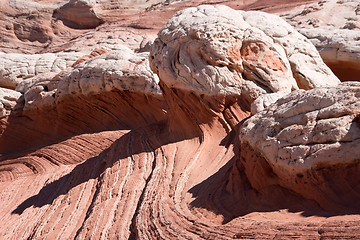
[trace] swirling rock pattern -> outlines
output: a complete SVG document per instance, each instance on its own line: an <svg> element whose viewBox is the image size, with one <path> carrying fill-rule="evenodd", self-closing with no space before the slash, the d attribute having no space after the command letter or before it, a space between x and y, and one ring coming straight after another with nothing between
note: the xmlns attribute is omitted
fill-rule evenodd
<svg viewBox="0 0 360 240"><path fill-rule="evenodd" d="M261 190L252 187L254 177L249 176L244 164L238 160L246 153L257 155L242 148L239 136L239 128L250 115L251 103L257 97L248 95L244 88L247 84L266 94L266 89L282 89L281 82L272 77L292 74L291 65L282 47L270 48L272 39L259 29L255 31L266 38L263 43L245 45L243 52L240 48L226 48L232 44L232 34L221 46L216 36L204 46L214 46L203 55L207 61L188 51L182 52L180 58L165 46L158 39L150 55L150 65L159 75L158 86L146 63L146 53L137 54L124 48L122 52L113 51L90 59L59 74L55 77L30 88L29 92L35 89L31 98L24 97L17 101L18 107L8 117L0 119L6 128L0 136L0 197L1 223L0 238L5 239L228 239L244 238L279 239L300 238L309 239L354 237L359 234L360 217L355 211L351 217L346 216L344 211L336 213L321 209L318 204L277 183ZM240 13L225 7L200 6L177 14L169 23L179 18L189 18L189 14L200 22L208 18L210 27L214 18L220 21L219 27L238 25L226 17L230 14L237 17ZM229 53L225 59L241 60L243 53L248 67L257 66L254 71L260 72L260 78L248 70L249 79L245 79L229 66L230 60L223 66L219 65L217 53ZM185 68L174 72L174 66L180 67L177 59L192 59L187 67L202 63L203 69L194 76ZM294 77L284 83L284 92L290 92L299 87ZM47 91L56 99L47 105L41 104ZM264 162L257 165L259 172L271 173ZM252 54L263 49L263 54L258 63ZM183 25L190 32L197 32L197 27ZM225 73L226 78L221 78L220 74L209 74L205 71ZM267 75L261 70L272 66ZM259 84L259 79L267 83L265 87ZM240 18L239 23L252 27ZM268 91L276 94L282 91ZM184 41L184 46L191 46Z"/></svg>

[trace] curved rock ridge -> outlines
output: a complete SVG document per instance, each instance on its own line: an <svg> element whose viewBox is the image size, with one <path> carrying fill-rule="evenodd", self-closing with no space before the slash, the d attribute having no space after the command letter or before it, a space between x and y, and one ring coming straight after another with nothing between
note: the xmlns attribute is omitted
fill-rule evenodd
<svg viewBox="0 0 360 240"><path fill-rule="evenodd" d="M340 82L322 61L314 46L304 37L298 33L281 18L264 13L236 11L225 6L208 6L204 5L196 8L191 8L178 12L160 31L151 51L151 67L168 86L194 92L198 94L204 94L243 95L251 103L262 94L279 92L288 93L298 88L309 89L321 86L335 86Z"/></svg>
<svg viewBox="0 0 360 240"><path fill-rule="evenodd" d="M0 138L0 151L4 153L31 147L51 141L73 136L77 134L107 130L126 129L137 127L163 120L166 112L166 106L158 84L158 78L150 70L148 62L148 52L136 53L122 45L121 50L109 52L90 59L77 65L73 68L69 68L57 74L45 74L37 76L31 84L21 86L25 89L30 86L21 99L17 103L17 109L3 125L8 125ZM46 130L46 126L53 126L50 131Z"/></svg>
<svg viewBox="0 0 360 240"><path fill-rule="evenodd" d="M56 53L34 54L30 55L30 54L2 53L0 51L0 87L15 89L21 82L25 80L33 77L39 74L44 73L52 72L57 73L69 67L80 57L84 55L83 53L72 52L70 53Z"/></svg>
<svg viewBox="0 0 360 240"><path fill-rule="evenodd" d="M281 15L285 19L301 33L311 40L318 50L322 58L343 81L354 80L359 81L360 66L359 62L360 58L360 23L360 3L356 0L351 0L347 1L323 1L305 6L299 10L297 9Z"/></svg>
<svg viewBox="0 0 360 240"><path fill-rule="evenodd" d="M79 95L88 96L117 90L120 91L127 91L138 92L147 95L161 95L157 76L152 73L148 65L148 53L135 53L127 47L121 46L122 50L111 51L88 60L58 74L50 81L43 81L32 87L24 93L25 101L25 105L24 109L30 109L34 107L40 108L60 103L66 97Z"/></svg>
<svg viewBox="0 0 360 240"><path fill-rule="evenodd" d="M352 186L360 181L359 177L350 175L359 170L360 155L360 83L347 82L334 87L318 88L307 91L295 91L279 100L268 108L247 120L241 127L240 140L243 145L248 145L255 152L264 158L274 174L273 178L278 180L267 181L266 176L262 181L253 183L256 188L260 188L275 182L302 194L309 198L314 198L324 205L325 196L319 197L317 191L313 189L314 176L325 171L325 178L329 178L331 171L338 173L341 169L352 178L344 181L349 181L348 185ZM246 158L244 164L250 173L255 160ZM335 195L339 199L350 197L344 196L323 191L325 195L328 193L331 200ZM328 187L334 191L341 185L331 182ZM322 191L326 187L320 186L318 191ZM358 206L354 202L348 206ZM353 197L358 198L355 191ZM345 201L344 206L349 203Z"/></svg>
<svg viewBox="0 0 360 240"><path fill-rule="evenodd" d="M24 156L6 159L1 161L0 168L0 182L12 181L16 179L38 174L45 174L50 171L56 171L56 169L63 165L72 165L80 163L92 157L99 155L104 150L102 149L109 147L117 139L127 131L105 131L103 132L78 135L60 142L46 146L29 153ZM87 147L91 144L92 147Z"/></svg>
<svg viewBox="0 0 360 240"><path fill-rule="evenodd" d="M250 115L251 103L257 96L245 91L238 80L242 76L228 66L219 67L213 53L224 52L232 39L231 34L221 44L215 37L204 46L213 46L205 62L200 58L192 58L194 50L181 53L181 59L192 59L195 67L196 59L203 64L204 69L223 69L229 79L221 83L217 82L219 75L210 74L200 82L207 88L195 83L193 75L177 71L172 75L184 81L178 85L166 73L171 73L174 69L171 58L172 52L168 49L169 58L160 61L162 56L167 58L166 47L161 52L156 44L150 55L151 67L159 74L158 87L151 88L157 81L149 69L148 62L149 53L135 53L125 47L90 59L64 71L49 80L44 79L34 85L17 101L17 105L10 115L0 120L6 127L0 138L0 205L1 239L252 239L289 239L293 238L312 239L328 238L333 239L357 237L359 233L360 216L358 211L325 211L314 201L277 182L267 188L255 188L254 180L259 179L270 183L271 169L267 167L265 160L241 145L239 134L240 127ZM271 45L265 31L254 29L254 38L261 35L266 38L254 47L252 41L231 52L239 53L242 47L245 53L258 52L262 49L275 49L260 55L244 54L247 65L247 84L260 88L260 96L279 98L283 94L307 93L299 88L295 78L284 79L284 89L275 76L282 70L292 76L291 64L287 59L284 48ZM226 7L201 6L189 9L195 17L205 11L209 17L208 26L212 27L213 19L224 19L220 12L228 13ZM239 159L245 158L245 152L255 161L253 175L248 174L248 169ZM263 89L256 77L270 81ZM288 68L275 71L275 66L282 66L283 60ZM347 176L354 176L358 169L350 168ZM350 188L356 193L360 184L353 183ZM228 19L226 23L231 26L237 26L236 21ZM338 174L330 184L336 183L343 175ZM269 69L269 77L260 70ZM170 22L183 14L179 13ZM235 82L236 86L228 85ZM255 70L249 70L253 65Z"/></svg>

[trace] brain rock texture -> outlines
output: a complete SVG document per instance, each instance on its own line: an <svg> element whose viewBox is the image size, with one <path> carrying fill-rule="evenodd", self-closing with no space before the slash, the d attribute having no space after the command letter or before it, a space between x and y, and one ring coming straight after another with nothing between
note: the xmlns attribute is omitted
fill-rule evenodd
<svg viewBox="0 0 360 240"><path fill-rule="evenodd" d="M308 197L313 198L317 191L322 191L325 196L327 191L323 191L324 183L318 185L316 190L308 186L316 183L313 176L325 170L333 173L335 178L335 172L341 169L358 169L360 157L360 83L341 83L336 87L326 87L305 91L301 90L295 91L279 100L264 111L255 115L245 122L241 128L240 139L243 145L248 145L264 158L282 185L304 194ZM346 184L340 184L342 189L359 181L358 177L354 176L349 179L344 177ZM253 184L259 188L264 187L263 183L257 182ZM245 165L254 160L248 160ZM331 192L337 191L334 188Z"/></svg>
<svg viewBox="0 0 360 240"><path fill-rule="evenodd" d="M250 102L266 94L277 93L273 97L269 97L262 101L258 101L253 112L260 110L279 97L299 88L306 89L328 85L332 86L337 85L339 81L322 61L314 46L304 37L296 31L288 24L280 18L266 13L237 11L224 6L201 6L197 8L191 8L178 12L160 31L151 51L151 67L168 86L194 92L200 94L242 95Z"/></svg>

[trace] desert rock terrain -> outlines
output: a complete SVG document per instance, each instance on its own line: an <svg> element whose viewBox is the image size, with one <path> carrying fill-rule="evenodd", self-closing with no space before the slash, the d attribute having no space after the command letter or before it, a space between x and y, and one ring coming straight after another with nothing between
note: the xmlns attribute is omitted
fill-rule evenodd
<svg viewBox="0 0 360 240"><path fill-rule="evenodd" d="M360 151L360 102L358 24L360 1L297 1L275 0L268 1L150 0L125 1L107 0L31 0L1 0L0 5L0 220L0 239L354 239L360 235Z"/></svg>

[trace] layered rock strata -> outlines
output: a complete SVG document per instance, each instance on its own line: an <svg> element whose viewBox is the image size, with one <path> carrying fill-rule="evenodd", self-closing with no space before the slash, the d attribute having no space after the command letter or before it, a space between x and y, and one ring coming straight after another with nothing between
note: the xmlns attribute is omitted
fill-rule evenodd
<svg viewBox="0 0 360 240"><path fill-rule="evenodd" d="M271 98L276 94L298 94L298 88L327 86L311 75L323 76L330 85L337 85L338 81L313 52L314 47L298 34L303 46L298 62L290 59L291 48L287 49L267 30L253 26L257 15L271 23L272 16L258 13L239 12L223 6L200 6L177 13L160 32L150 52L150 66L159 76L158 84L148 65L146 52L137 54L126 48L97 56L66 70L49 80L40 82L31 87L18 102L18 107L7 118L1 119L6 127L0 138L1 153L0 168L0 198L4 204L0 204L2 225L0 238L9 239L166 239L303 238L307 239L350 237L358 236L360 218L355 212L350 218L343 213L326 212L316 203L279 184L263 189L254 189L252 179L238 160L245 151L240 147L239 128L251 114L251 104L259 98ZM294 30L278 19L274 25L266 28L277 28L280 33L285 29ZM259 172L266 165L259 164ZM25 141L22 136L32 136Z"/></svg>
<svg viewBox="0 0 360 240"><path fill-rule="evenodd" d="M158 79L151 71L148 65L148 53L142 53L136 54L124 45L121 51L113 51L90 59L77 65L73 68L69 68L57 74L38 77L37 81L22 85L26 91L17 102L17 108L4 124L8 125L0 140L0 148L2 152L20 151L22 147L29 147L81 133L111 129L126 129L132 126L139 126L163 119L166 107L158 85ZM45 128L52 126L49 130Z"/></svg>

